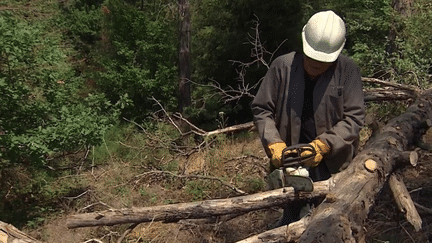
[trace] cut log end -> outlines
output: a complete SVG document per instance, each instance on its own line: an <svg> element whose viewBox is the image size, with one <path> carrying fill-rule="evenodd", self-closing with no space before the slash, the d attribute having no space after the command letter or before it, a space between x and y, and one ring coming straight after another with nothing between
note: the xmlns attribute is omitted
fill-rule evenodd
<svg viewBox="0 0 432 243"><path fill-rule="evenodd" d="M366 160L364 164L366 169L370 172L374 172L377 168L377 164L374 160L370 159Z"/></svg>

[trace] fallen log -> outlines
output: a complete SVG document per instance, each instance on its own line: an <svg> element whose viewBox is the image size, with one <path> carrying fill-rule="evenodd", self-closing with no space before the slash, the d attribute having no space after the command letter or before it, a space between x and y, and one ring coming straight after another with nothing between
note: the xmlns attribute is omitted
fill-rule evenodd
<svg viewBox="0 0 432 243"><path fill-rule="evenodd" d="M362 81L374 84L378 84L384 86L392 87L400 90L404 90L410 92L417 93L417 94L421 93L421 90L417 87L411 85L407 85L403 84L395 83L388 81L378 79L374 78L362 77Z"/></svg>
<svg viewBox="0 0 432 243"><path fill-rule="evenodd" d="M0 221L0 242L3 243L10 243L8 242L15 243L39 243L41 242L27 235L12 225L7 223L3 222Z"/></svg>
<svg viewBox="0 0 432 243"><path fill-rule="evenodd" d="M369 90L364 90L364 98L365 102L374 101L380 101L399 100L403 100L414 99L416 98L416 94L412 92L404 90L384 89L373 89Z"/></svg>
<svg viewBox="0 0 432 243"><path fill-rule="evenodd" d="M408 150L426 131L429 127L425 125L430 123L425 121L432 119L432 90L427 90L421 94L413 105L409 107L405 113L389 121L388 124L381 129L378 136L374 137L358 155L353 160L347 169L334 176L335 186L332 190L333 197L332 200L324 200L313 212L309 223L299 241L300 243L336 242L365 242L365 234L363 226L369 211L373 205L376 197L382 188L388 177L395 169L403 163L410 164L404 151ZM376 164L376 168L372 170L368 170L365 166L365 162L372 159Z"/></svg>
<svg viewBox="0 0 432 243"><path fill-rule="evenodd" d="M314 191L310 193L302 192L295 192L293 188L288 187L260 193L249 195L225 199L218 199L196 202L164 205L151 207L115 209L97 212L73 215L67 218L67 227L71 229L73 228L95 226L106 225L110 226L120 224L149 222L156 221L175 222L182 219L195 219L232 214L245 213L256 210L282 205L297 200L310 200L316 198L324 198L330 190L330 181L314 182Z"/></svg>

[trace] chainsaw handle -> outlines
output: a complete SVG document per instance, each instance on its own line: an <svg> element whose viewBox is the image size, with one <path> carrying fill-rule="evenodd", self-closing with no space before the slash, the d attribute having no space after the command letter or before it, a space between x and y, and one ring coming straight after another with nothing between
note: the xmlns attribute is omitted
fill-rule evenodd
<svg viewBox="0 0 432 243"><path fill-rule="evenodd" d="M316 156L316 152L313 146L309 144L297 144L283 149L282 154L282 167L286 168L287 167L297 167L301 165L303 165L302 161ZM308 156L301 157L301 154L306 151L310 151L311 152Z"/></svg>

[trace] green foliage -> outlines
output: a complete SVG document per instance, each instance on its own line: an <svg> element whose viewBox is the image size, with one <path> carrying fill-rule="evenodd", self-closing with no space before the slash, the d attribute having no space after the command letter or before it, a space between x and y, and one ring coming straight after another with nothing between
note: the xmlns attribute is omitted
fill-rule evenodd
<svg viewBox="0 0 432 243"><path fill-rule="evenodd" d="M176 104L177 72L176 62L177 54L175 29L172 22L158 19L150 13L140 10L136 7L116 0L109 0L106 6L109 12L105 15L104 28L109 41L108 49L100 50L98 57L103 71L96 73L97 83L111 101L116 102L123 96L128 95L132 106L123 108L123 115L127 117L143 117L150 111L155 102L149 98L153 97L169 109L175 108Z"/></svg>
<svg viewBox="0 0 432 243"><path fill-rule="evenodd" d="M101 32L102 28L102 11L100 8L100 4L96 4L92 5L88 0L85 4L81 1L72 1L69 5L64 7L64 13L60 16L62 16L61 22L64 28L69 36L73 40L76 47L86 52L89 52L91 47L93 46L100 37Z"/></svg>
<svg viewBox="0 0 432 243"><path fill-rule="evenodd" d="M432 51L430 47L432 44L432 40L427 33L432 33L432 27L426 23L432 22L432 6L429 1L422 0L416 2L413 7L411 15L405 16L395 12L395 22L398 24L396 30L395 50L389 62L393 71L393 78L402 83L415 85L426 88L430 86L429 80L432 73L432 61L429 57L432 55Z"/></svg>
<svg viewBox="0 0 432 243"><path fill-rule="evenodd" d="M106 161L110 159L112 155L116 155L116 157L121 158L128 158L130 151L118 142L125 140L127 136L133 133L133 126L126 126L117 124L107 129L103 136L103 142L98 145L94 147L90 156L95 163L96 164L106 164Z"/></svg>
<svg viewBox="0 0 432 243"><path fill-rule="evenodd" d="M58 39L54 36L49 36L41 27L21 22L6 14L0 17L0 57L2 61L0 65L0 102L3 104L1 108L0 129L4 133L0 138L0 147L4 148L0 151L0 159L4 162L18 162L28 157L35 163L43 161L46 155L64 151L97 144L106 128L112 123L111 114L106 114L107 110L114 107L107 102L103 95L89 95L85 97L79 97L78 92L81 88L82 79L74 76L74 72L65 61L66 53L59 48Z"/></svg>
<svg viewBox="0 0 432 243"><path fill-rule="evenodd" d="M206 192L207 193L211 188L211 186L209 182L200 180L196 180L192 181L189 181L186 183L185 192L190 195L191 195L194 201L199 201L205 199L207 196Z"/></svg>

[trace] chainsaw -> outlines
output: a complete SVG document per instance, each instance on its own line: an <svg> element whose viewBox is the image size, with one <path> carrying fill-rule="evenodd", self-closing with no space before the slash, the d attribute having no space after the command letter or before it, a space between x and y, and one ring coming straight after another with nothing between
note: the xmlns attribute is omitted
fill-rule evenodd
<svg viewBox="0 0 432 243"><path fill-rule="evenodd" d="M269 185L271 189L274 189L286 187L293 187L295 191L313 192L313 182L309 175L308 169L304 167L304 161L306 161L314 158L316 154L314 147L309 144L298 144L285 148L282 152L282 166L272 172L268 177ZM302 156L300 155L303 153L307 151L311 152L306 155Z"/></svg>

